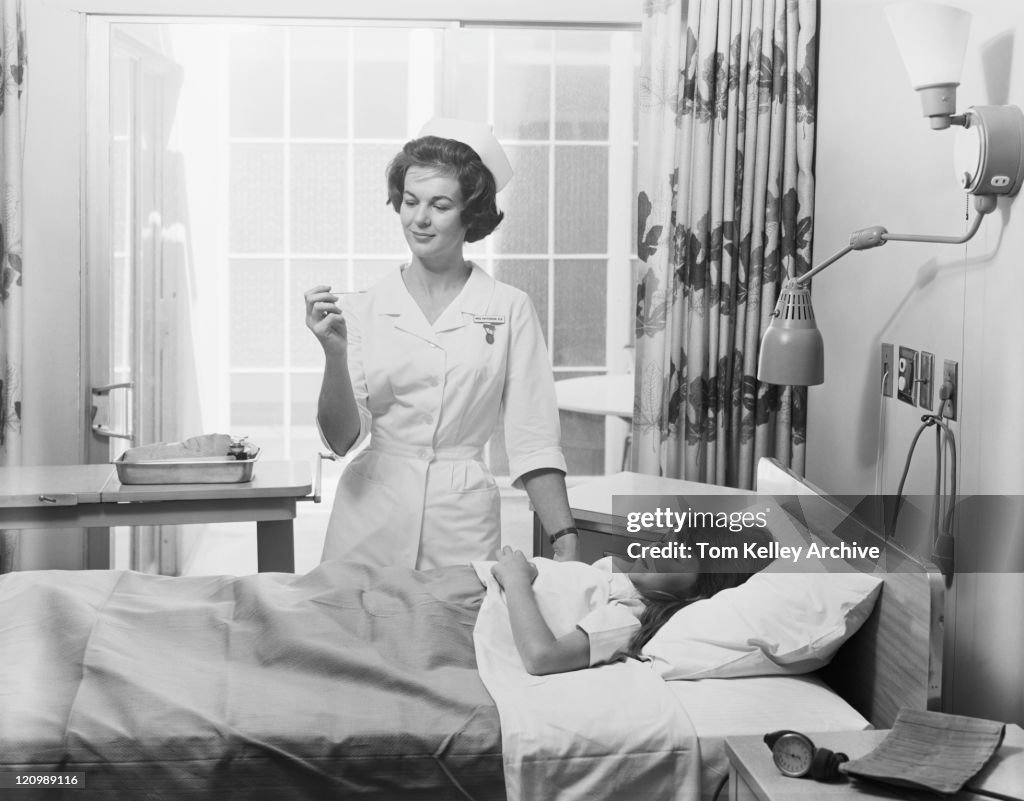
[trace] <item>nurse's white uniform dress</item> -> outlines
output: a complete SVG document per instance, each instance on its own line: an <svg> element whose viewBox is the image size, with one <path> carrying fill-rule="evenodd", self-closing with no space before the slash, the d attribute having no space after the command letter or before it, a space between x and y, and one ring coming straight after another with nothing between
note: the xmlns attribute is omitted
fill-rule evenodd
<svg viewBox="0 0 1024 801"><path fill-rule="evenodd" d="M348 296L343 309L348 328L348 364L361 424L356 446L369 434L369 445L349 463L339 482L323 552L323 560L342 558L379 566L394 565L421 569L495 558L500 544L500 497L496 482L482 459L482 450L503 415L511 478L519 488L523 474L542 467L566 471L551 367L537 315L526 293L496 281L475 264L462 291L431 326L408 291L398 269L363 295Z"/></svg>

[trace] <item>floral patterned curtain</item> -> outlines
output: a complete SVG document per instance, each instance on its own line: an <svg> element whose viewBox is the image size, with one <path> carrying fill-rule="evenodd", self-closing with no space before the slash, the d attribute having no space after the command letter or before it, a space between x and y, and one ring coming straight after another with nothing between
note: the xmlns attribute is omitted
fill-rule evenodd
<svg viewBox="0 0 1024 801"><path fill-rule="evenodd" d="M21 383L23 344L22 319L22 165L24 138L26 57L22 0L0 0L2 15L0 19L0 167L0 212L0 347L0 467L21 464ZM0 572L11 568L17 535L0 531Z"/></svg>
<svg viewBox="0 0 1024 801"><path fill-rule="evenodd" d="M646 0L644 9L638 178L638 253L641 263L636 315L636 404L633 426L633 466L639 472L751 489L758 458L772 455L798 472L803 472L807 388L781 388L756 381L759 344L787 271L797 276L810 269L817 69L817 0Z"/></svg>

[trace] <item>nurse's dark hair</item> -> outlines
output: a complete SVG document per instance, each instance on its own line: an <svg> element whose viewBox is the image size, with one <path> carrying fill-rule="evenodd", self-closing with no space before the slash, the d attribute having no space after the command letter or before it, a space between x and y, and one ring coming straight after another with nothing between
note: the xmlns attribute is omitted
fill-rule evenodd
<svg viewBox="0 0 1024 801"><path fill-rule="evenodd" d="M709 598L723 590L739 586L770 563L773 559L745 556L745 545L750 544L757 546L767 545L775 540L768 528L750 525L734 531L726 527L701 527L691 528L675 536L674 540L693 547L695 543L702 542L719 546L737 546L739 557L734 559L725 557L708 560L700 566L695 585L686 597L673 598L661 597L645 597L645 606L640 618L641 625L631 640L627 651L630 656L638 657L644 646L676 612L695 602Z"/></svg>
<svg viewBox="0 0 1024 801"><path fill-rule="evenodd" d="M405 177L409 168L414 166L437 170L450 174L458 181L464 204L461 219L466 228L466 242L475 242L489 235L504 218L504 213L498 210L496 203L496 187L493 175L473 149L462 142L433 136L424 136L407 142L386 168L388 201L397 213L400 209L403 198Z"/></svg>

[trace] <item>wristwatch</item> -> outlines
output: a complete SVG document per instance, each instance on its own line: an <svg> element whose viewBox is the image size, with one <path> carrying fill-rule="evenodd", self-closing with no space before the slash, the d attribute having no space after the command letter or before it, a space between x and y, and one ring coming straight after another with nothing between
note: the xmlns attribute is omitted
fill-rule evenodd
<svg viewBox="0 0 1024 801"><path fill-rule="evenodd" d="M578 530L575 526L571 526L562 529L549 535L549 543L553 546L556 541L562 537L571 534L579 534Z"/></svg>

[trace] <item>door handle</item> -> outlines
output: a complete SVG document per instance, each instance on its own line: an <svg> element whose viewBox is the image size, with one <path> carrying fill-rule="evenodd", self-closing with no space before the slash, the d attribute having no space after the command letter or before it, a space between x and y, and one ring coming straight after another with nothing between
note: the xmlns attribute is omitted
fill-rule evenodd
<svg viewBox="0 0 1024 801"><path fill-rule="evenodd" d="M322 469L324 460L335 461L339 459L334 453L320 452L317 455L317 462L315 480L312 494L298 498L298 500L302 500L311 501L315 503L321 503L322 499Z"/></svg>
<svg viewBox="0 0 1024 801"><path fill-rule="evenodd" d="M92 418L91 429L98 436L106 438L113 438L124 439L134 443L134 435L132 431L116 431L109 426L110 410L110 392L117 390L123 390L129 397L134 388L134 382L122 382L91 388L92 404Z"/></svg>

